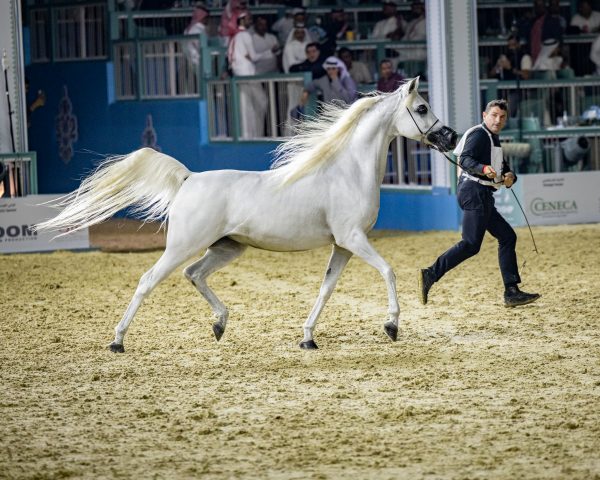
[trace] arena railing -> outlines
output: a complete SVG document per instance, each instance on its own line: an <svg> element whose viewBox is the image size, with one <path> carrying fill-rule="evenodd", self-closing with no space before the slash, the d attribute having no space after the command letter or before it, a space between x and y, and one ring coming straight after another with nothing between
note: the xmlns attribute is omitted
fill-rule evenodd
<svg viewBox="0 0 600 480"><path fill-rule="evenodd" d="M221 47L208 47L205 36L174 36L163 38L139 39L113 42L113 53L115 92L117 100L158 99L203 97L205 80L211 78L219 78L224 72L225 50ZM196 51L197 61L191 52Z"/></svg>
<svg viewBox="0 0 600 480"><path fill-rule="evenodd" d="M105 59L108 55L108 26L108 14L106 2L95 2L82 2L77 4L36 7L29 7L29 18L31 45L31 62L37 62Z"/></svg>
<svg viewBox="0 0 600 480"><path fill-rule="evenodd" d="M211 141L279 141L292 134L290 113L298 104L305 85L312 80L310 73L297 73L295 74L276 74L242 77L232 77L226 80L208 80L206 87L206 95L209 119L209 137ZM314 111L314 100L304 110L309 113Z"/></svg>
<svg viewBox="0 0 600 480"><path fill-rule="evenodd" d="M533 116L538 118L540 127L551 127L561 123L564 116L571 117L580 117L591 105L600 105L600 77L586 77L582 78L554 78L523 80L519 82L513 81L481 80L480 84L482 88L483 104L494 98L504 98L508 100L510 105L510 116L525 118ZM562 72L535 72L547 77L560 76Z"/></svg>
<svg viewBox="0 0 600 480"><path fill-rule="evenodd" d="M20 197L32 194L37 194L37 159L36 152L24 152L22 153L4 153L0 154L0 161L6 170L6 175L2 183L4 187L3 197Z"/></svg>

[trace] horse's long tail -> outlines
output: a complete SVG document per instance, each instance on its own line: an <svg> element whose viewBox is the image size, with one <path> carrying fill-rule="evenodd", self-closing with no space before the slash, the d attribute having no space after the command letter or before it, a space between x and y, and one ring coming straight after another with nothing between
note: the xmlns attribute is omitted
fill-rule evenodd
<svg viewBox="0 0 600 480"><path fill-rule="evenodd" d="M64 208L57 216L34 226L39 230L61 230L72 231L79 230L104 221L126 207L133 206L132 213L148 221L165 220L172 202L184 181L191 173L185 166L173 158L149 148L142 148L128 155L111 157L103 161L92 175L85 178L77 190L56 200L51 205Z"/></svg>

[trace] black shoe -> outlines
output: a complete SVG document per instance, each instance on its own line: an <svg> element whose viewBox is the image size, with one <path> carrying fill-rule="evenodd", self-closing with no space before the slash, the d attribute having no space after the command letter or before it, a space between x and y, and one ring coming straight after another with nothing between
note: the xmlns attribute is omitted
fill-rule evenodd
<svg viewBox="0 0 600 480"><path fill-rule="evenodd" d="M537 300L541 296L536 293L528 293L520 291L517 286L511 286L506 289L504 295L505 307L512 307L529 304Z"/></svg>
<svg viewBox="0 0 600 480"><path fill-rule="evenodd" d="M435 282L433 271L429 268L419 270L418 281L419 288L420 294L420 300L423 305L427 304L428 298L428 293L430 289Z"/></svg>

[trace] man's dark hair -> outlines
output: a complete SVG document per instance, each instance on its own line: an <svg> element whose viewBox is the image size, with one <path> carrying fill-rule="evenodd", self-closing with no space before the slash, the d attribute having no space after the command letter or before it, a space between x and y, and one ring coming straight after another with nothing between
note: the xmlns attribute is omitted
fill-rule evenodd
<svg viewBox="0 0 600 480"><path fill-rule="evenodd" d="M379 66L380 66L386 63L392 64L391 60L387 58L385 58L380 61Z"/></svg>
<svg viewBox="0 0 600 480"><path fill-rule="evenodd" d="M491 101L486 105L485 112L488 113L493 107L497 107L501 109L501 110L508 111L508 102L504 99L497 99Z"/></svg>
<svg viewBox="0 0 600 480"><path fill-rule="evenodd" d="M341 47L338 51L338 56L340 56L344 53L350 53L351 57L352 55L352 53L350 49L346 47Z"/></svg>
<svg viewBox="0 0 600 480"><path fill-rule="evenodd" d="M306 45L305 50L306 52L309 48L310 47L314 47L318 50L320 51L321 50L320 46L318 42L311 42Z"/></svg>

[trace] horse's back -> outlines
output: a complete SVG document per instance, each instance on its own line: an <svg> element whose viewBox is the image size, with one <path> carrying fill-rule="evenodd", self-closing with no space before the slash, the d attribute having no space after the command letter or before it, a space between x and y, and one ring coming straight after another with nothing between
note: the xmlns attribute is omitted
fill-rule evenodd
<svg viewBox="0 0 600 480"><path fill-rule="evenodd" d="M186 180L173 204L170 214L170 227L181 224L187 235L204 235L207 229L214 232L214 236L219 238L227 236L242 243L269 250L285 251L309 249L334 242L327 221L323 198L323 190L301 180L294 185L282 186L281 180L274 171L260 171L219 170L193 174Z"/></svg>

